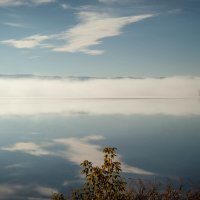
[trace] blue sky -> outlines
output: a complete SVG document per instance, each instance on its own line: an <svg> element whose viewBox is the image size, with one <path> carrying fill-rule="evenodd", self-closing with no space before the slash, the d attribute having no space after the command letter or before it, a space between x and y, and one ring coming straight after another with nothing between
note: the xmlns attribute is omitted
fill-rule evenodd
<svg viewBox="0 0 200 200"><path fill-rule="evenodd" d="M200 4L199 0L108 0L4 0L0 0L0 74L28 74L47 75L111 77L120 76L152 77L165 76L200 76Z"/></svg>

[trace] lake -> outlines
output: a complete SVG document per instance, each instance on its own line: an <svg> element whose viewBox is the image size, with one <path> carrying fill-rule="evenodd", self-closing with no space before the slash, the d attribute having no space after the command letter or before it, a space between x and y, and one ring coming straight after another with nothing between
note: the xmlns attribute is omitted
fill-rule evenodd
<svg viewBox="0 0 200 200"><path fill-rule="evenodd" d="M200 147L199 143L200 139L200 99L196 98L180 99L145 99L140 98L134 99L78 99L18 98L14 99L6 98L1 98L0 103L0 199L5 200L23 200L27 199L31 200L36 199L41 200L49 199L53 191L60 191L65 192L77 187L82 183L82 177L80 174L80 164L83 160L87 159L91 161L96 165L101 164L102 158L102 149L107 146L117 147L119 158L122 164L123 175L128 178L156 179L161 180L167 178L174 180L181 178L187 181L192 180L194 185L200 185Z"/></svg>

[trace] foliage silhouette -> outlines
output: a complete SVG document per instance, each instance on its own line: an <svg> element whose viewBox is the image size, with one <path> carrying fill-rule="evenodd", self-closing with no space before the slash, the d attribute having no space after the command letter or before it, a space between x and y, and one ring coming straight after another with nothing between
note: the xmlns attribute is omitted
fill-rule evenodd
<svg viewBox="0 0 200 200"><path fill-rule="evenodd" d="M126 184L125 179L120 176L121 168L121 163L117 161L115 161L116 153L116 148L108 147L103 150L104 156L104 163L101 167L95 166L97 167L93 167L91 162L90 162L86 160L80 165L83 167L82 173L85 175L86 179L86 183L84 185L83 189L74 192L73 195L73 199L79 199L84 200L88 199L103 200L113 200L111 199L121 200L125 198L125 194Z"/></svg>

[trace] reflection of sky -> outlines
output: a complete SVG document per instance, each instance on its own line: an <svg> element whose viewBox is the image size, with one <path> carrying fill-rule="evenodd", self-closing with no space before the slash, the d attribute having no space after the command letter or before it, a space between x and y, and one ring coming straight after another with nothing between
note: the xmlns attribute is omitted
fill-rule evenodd
<svg viewBox="0 0 200 200"><path fill-rule="evenodd" d="M39 113L32 115L1 115L0 122L0 157L1 161L0 172L0 199L11 199L20 196L20 198L27 196L48 198L52 191L61 190L65 191L69 187L75 187L81 181L79 164L86 159L93 161L97 165L102 157L101 150L106 146L114 146L118 148L119 158L123 165L123 171L130 177L140 176L146 175L152 172L158 177L168 176L174 178L179 177L190 178L196 182L200 183L199 178L195 176L199 173L200 164L198 160L200 150L199 145L200 134L199 115L190 114L176 115L159 114L159 112L150 115L129 113L129 116L121 112L118 113L111 110L106 113L107 107L102 105L102 109L101 113L90 115L83 112L64 115L60 112L40 115ZM120 106L124 102L124 105L130 108L135 105L130 101L120 101ZM88 104L85 100L81 105ZM174 100L170 101L171 105ZM101 105L101 101L97 103ZM104 105L107 103L103 101Z"/></svg>
<svg viewBox="0 0 200 200"><path fill-rule="evenodd" d="M76 163L78 166L84 159L90 160L95 164L93 165L98 165L100 166L103 161L101 146L88 143L91 141L94 141L104 139L103 137L96 135L90 135L92 136L88 136L81 138L77 138L73 137L69 138L63 138L55 139L50 143L47 144L43 143L39 145L35 143L29 142L20 142L8 147L5 147L1 148L1 150L13 152L21 152L35 156L57 156L65 158L70 161ZM152 175L153 173L140 169L135 167L129 166L120 161L122 164L122 168L124 172L139 174L148 175ZM51 146L55 146L57 143L60 147L62 144L65 148L65 149L61 151L56 151L55 148L50 150L49 150L45 147Z"/></svg>

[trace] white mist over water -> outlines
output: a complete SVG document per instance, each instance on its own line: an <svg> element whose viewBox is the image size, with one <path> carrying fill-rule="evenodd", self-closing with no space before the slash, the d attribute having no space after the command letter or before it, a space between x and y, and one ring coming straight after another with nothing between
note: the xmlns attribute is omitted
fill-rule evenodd
<svg viewBox="0 0 200 200"><path fill-rule="evenodd" d="M200 101L197 99L102 99L85 99L87 100L79 99L74 100L62 99L5 99L0 99L0 116L12 116L29 115L58 114L70 116L73 115L80 115L84 114L95 115L136 115L155 115L159 114L177 116L200 115Z"/></svg>
<svg viewBox="0 0 200 200"><path fill-rule="evenodd" d="M177 77L155 78L145 78L141 79L127 78L106 78L102 79L94 78L73 78L51 77L27 76L0 76L0 115L25 115L52 114L63 114L68 115L85 113L98 115L125 114L123 115L136 114L148 115L161 114L178 116L191 115L200 115L200 103L198 94L200 86L200 77Z"/></svg>
<svg viewBox="0 0 200 200"><path fill-rule="evenodd" d="M140 79L128 78L104 78L100 79L94 78L89 79L75 78L68 78L36 77L22 76L24 78L16 76L11 77L7 77L1 76L0 81L0 98L193 98L198 97L199 93L200 85L200 77L176 77L154 78L144 78Z"/></svg>

